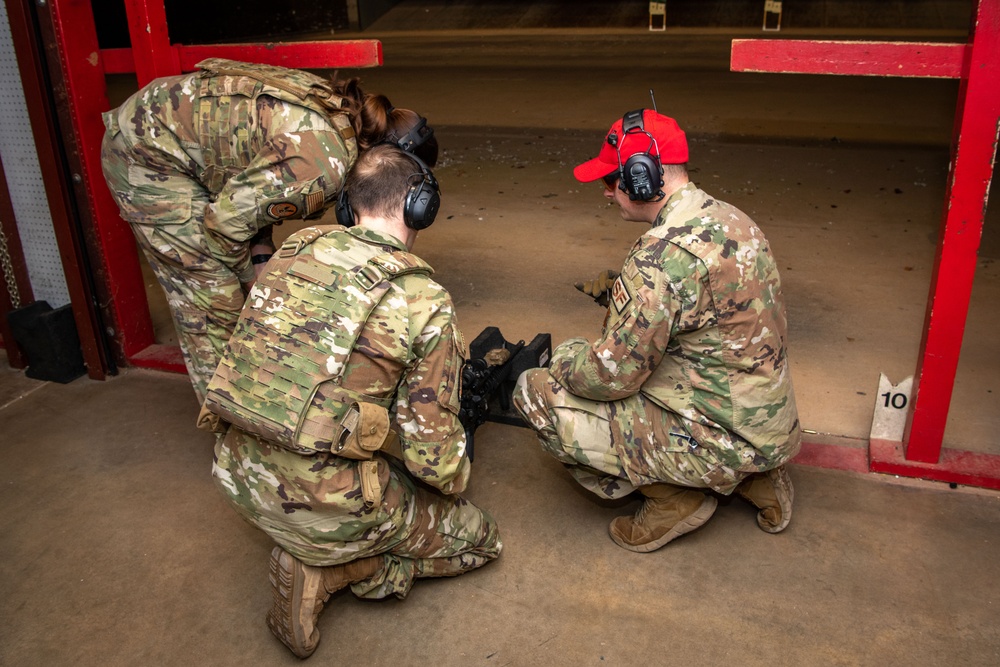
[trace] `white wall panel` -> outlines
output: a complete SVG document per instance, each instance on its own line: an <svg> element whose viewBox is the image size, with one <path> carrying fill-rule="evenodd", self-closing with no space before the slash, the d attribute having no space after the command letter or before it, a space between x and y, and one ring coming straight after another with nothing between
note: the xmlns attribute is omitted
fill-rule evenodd
<svg viewBox="0 0 1000 667"><path fill-rule="evenodd" d="M18 68L5 3L0 2L0 151L33 293L37 300L46 300L54 309L70 302L69 294L55 236Z"/></svg>

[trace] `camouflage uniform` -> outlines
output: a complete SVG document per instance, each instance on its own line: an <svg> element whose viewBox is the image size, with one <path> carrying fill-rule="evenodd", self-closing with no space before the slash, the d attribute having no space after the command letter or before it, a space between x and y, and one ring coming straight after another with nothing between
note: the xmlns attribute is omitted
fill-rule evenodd
<svg viewBox="0 0 1000 667"><path fill-rule="evenodd" d="M601 339L592 345L582 338L569 339L554 350L550 369L535 369L520 376L514 398L516 406L538 432L543 446L567 466L582 485L599 495L618 499L640 486L663 482L730 493L748 474L779 467L799 451L799 424L785 348L786 320L777 268L761 230L742 211L712 198L690 183L668 198L653 226L633 247L612 290L608 314Z"/></svg>
<svg viewBox="0 0 1000 667"><path fill-rule="evenodd" d="M155 80L104 116L106 131L101 158L108 186L165 291L191 379L201 400L237 319L245 297L241 284L253 282L254 271L249 254L249 240L262 228L288 218L301 218L320 213L340 189L344 176L357 157L356 141L346 114L336 110L341 104L326 81L305 72L217 59L200 62L201 72Z"/></svg>
<svg viewBox="0 0 1000 667"><path fill-rule="evenodd" d="M376 453L379 482L384 491L380 505L367 506L361 489L359 462L321 451L299 454L233 425L217 446L213 473L220 489L241 516L268 534L283 548L309 565L327 566L382 553L386 564L379 576L352 586L359 597L405 596L416 577L456 575L478 567L497 557L502 547L493 517L456 495L465 489L470 473L464 430L458 418L460 373L465 350L449 294L429 277L429 270L396 276L366 321L359 322L363 296L357 289L332 287L322 294L314 293L317 306L293 296L307 292L280 289L300 276L320 275L318 267L343 276L371 264L381 253L406 250L399 241L362 227L333 227L314 229L325 232L298 252L309 260L285 271L271 268L289 246L313 227L290 237L252 290L230 345L236 354L227 354L209 390L210 402L229 366L264 379L265 391L252 390L248 402L268 391L296 393L295 369L309 363L294 356L294 345L268 343L244 334L250 317L281 329L310 347L331 351L325 367L311 371L318 381L339 372L341 380L332 390L321 384L312 399L339 420L345 404L334 399L342 394L389 407L400 438L401 459ZM330 337L332 328L356 333L354 348L338 352ZM324 441L313 434L308 446L323 449ZM315 422L319 415L307 411L299 421Z"/></svg>

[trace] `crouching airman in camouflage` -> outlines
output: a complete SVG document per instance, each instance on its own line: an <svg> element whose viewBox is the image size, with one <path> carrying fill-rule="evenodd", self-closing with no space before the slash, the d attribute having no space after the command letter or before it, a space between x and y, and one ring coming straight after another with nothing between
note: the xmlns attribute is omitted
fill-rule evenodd
<svg viewBox="0 0 1000 667"><path fill-rule="evenodd" d="M608 294L608 310L601 338L592 344L581 338L567 340L553 351L550 368L527 371L518 379L514 404L538 433L542 444L583 486L603 498L622 498L638 489L645 501L635 516L617 517L610 525L610 537L624 549L647 553L704 524L714 513L718 500L704 489L727 495L735 492L758 507L757 523L766 532L781 532L791 519L793 488L784 465L799 450L799 424L786 353L786 316L777 268L763 233L745 213L706 194L687 179L687 138L674 120L647 109L628 113L611 127L599 156L578 166L573 173L580 182L605 181L605 196L616 203L624 220L650 223L653 227L635 242L620 272L607 272L580 288L595 297Z"/></svg>
<svg viewBox="0 0 1000 667"><path fill-rule="evenodd" d="M394 146L380 145L362 154L347 179L345 205L357 221L356 227L309 227L287 238L252 289L218 370L209 386L200 425L212 427L218 418L231 425L217 445L213 472L219 488L239 514L277 541L269 564L274 603L266 618L269 629L299 657L308 657L320 642L317 621L330 594L350 584L356 596L367 598L405 597L416 578L454 576L479 567L498 556L502 546L494 518L459 496L470 479L464 428L459 420L461 372L465 351L450 295L430 277L432 268L410 252L418 231L432 223L440 202L437 184L425 164Z"/></svg>
<svg viewBox="0 0 1000 667"><path fill-rule="evenodd" d="M424 143L418 154L433 167L438 148L425 122L414 111L392 108L385 96L365 94L356 80L331 82L297 70L211 58L198 64L199 72L155 80L103 117L107 129L102 150L102 164L109 188L167 296L185 362L199 400L220 359L222 348L232 333L249 287L274 249L270 227L285 220L318 216L335 200L344 178L360 151L388 139Z"/></svg>

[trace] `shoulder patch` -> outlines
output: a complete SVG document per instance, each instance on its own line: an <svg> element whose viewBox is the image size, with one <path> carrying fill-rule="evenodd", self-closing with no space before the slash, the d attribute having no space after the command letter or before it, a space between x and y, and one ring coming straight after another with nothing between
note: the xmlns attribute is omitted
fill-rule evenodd
<svg viewBox="0 0 1000 667"><path fill-rule="evenodd" d="M276 202L269 205L266 210L268 216L275 219L283 219L291 217L298 213L298 208L294 203L286 201L281 202Z"/></svg>
<svg viewBox="0 0 1000 667"><path fill-rule="evenodd" d="M612 300L618 314L621 314L631 301L631 296L627 289L623 279L620 275L613 284L611 291Z"/></svg>

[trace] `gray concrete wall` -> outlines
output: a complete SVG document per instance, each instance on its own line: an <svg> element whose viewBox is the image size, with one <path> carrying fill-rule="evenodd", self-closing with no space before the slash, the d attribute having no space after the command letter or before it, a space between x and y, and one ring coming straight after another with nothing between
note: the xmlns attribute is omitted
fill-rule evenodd
<svg viewBox="0 0 1000 667"><path fill-rule="evenodd" d="M972 9L972 0L784 0L782 4L782 28L878 29L887 28L965 30L969 25ZM667 24L692 27L755 27L763 23L763 0L667 0Z"/></svg>
<svg viewBox="0 0 1000 667"><path fill-rule="evenodd" d="M648 25L648 1L613 2L601 0L401 0L389 12L385 6L393 3L389 0L358 0L360 7L367 12L363 28L417 30L454 29L597 28L644 27ZM974 0L783 0L782 28L968 30ZM764 0L666 0L666 27L761 27L763 20ZM373 22L376 6L386 13Z"/></svg>

